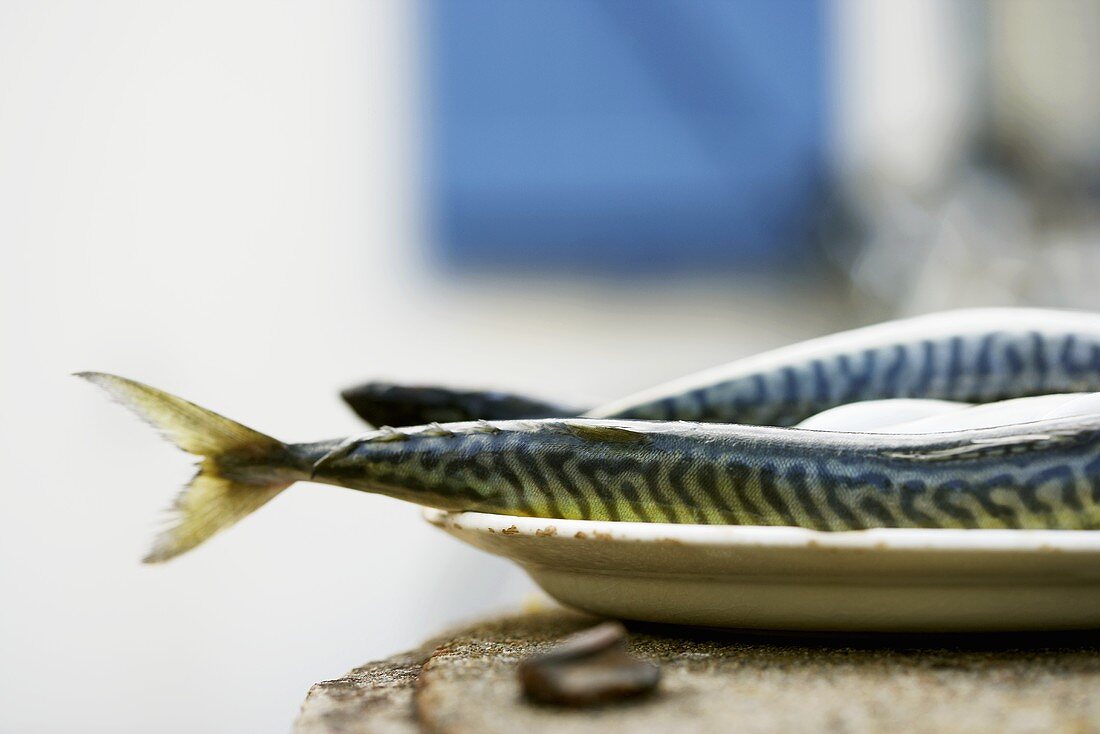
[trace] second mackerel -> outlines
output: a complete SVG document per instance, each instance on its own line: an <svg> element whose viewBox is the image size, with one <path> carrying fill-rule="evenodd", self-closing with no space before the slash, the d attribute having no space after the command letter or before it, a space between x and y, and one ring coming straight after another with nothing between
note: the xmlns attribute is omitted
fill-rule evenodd
<svg viewBox="0 0 1100 734"><path fill-rule="evenodd" d="M614 401L585 412L505 393L407 387L373 383L345 391L344 399L361 416L376 425L412 425L439 420L538 418L583 414L593 418L691 421L756 425L792 426L825 410L852 402L896 398L915 398L980 403L1044 394L1100 391L1100 314L1044 309L990 308L950 311L869 326L791 345L691 375Z"/></svg>

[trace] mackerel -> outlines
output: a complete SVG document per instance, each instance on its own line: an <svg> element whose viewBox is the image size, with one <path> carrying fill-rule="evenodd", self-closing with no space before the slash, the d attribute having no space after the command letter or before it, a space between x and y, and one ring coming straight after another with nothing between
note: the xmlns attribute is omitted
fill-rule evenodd
<svg viewBox="0 0 1100 734"><path fill-rule="evenodd" d="M1075 415L993 428L918 435L834 432L758 426L579 418L438 424L402 429L386 428L348 439L288 445L181 399L135 381L100 373L84 373L80 376L100 386L162 431L182 449L202 457L198 472L175 503L176 523L160 537L146 560L154 563L179 555L259 508L294 482L311 481L384 495L429 507L520 516L610 521L804 526L828 532L876 527L1100 529L1100 414Z"/></svg>
<svg viewBox="0 0 1100 734"><path fill-rule="evenodd" d="M914 398L983 403L1044 394L1100 391L1100 314L1043 309L993 308L950 311L874 325L810 340L739 360L643 391L587 411L506 393L408 387L398 391L391 385L368 385L344 392L344 398L359 415L393 425L424 423L444 419L497 419L554 417L583 414L593 418L663 420L791 426L832 407L860 401L899 398Z"/></svg>

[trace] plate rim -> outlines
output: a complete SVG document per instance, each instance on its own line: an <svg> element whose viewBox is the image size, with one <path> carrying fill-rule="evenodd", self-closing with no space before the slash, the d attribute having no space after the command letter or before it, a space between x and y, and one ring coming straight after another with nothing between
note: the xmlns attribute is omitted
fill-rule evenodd
<svg viewBox="0 0 1100 734"><path fill-rule="evenodd" d="M503 540L530 539L582 542L593 540L604 542L673 543L692 546L743 548L802 548L870 552L961 552L1006 553L1032 552L1100 554L1100 530L881 528L841 531L824 531L791 526L712 525L584 520L505 515L467 511L453 511L425 508L422 515L428 522L446 530L469 531Z"/></svg>

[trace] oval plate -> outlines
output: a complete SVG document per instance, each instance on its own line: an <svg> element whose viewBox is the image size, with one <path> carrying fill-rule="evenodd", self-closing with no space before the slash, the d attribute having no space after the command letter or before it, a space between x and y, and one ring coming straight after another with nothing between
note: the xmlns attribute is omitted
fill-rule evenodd
<svg viewBox="0 0 1100 734"><path fill-rule="evenodd" d="M600 615L645 621L735 628L831 631L949 631L1073 629L1100 628L1100 531L881 529L846 532L823 532L793 527L722 526L564 520L428 510L424 515L433 524L473 546L518 562L541 588L563 604Z"/></svg>

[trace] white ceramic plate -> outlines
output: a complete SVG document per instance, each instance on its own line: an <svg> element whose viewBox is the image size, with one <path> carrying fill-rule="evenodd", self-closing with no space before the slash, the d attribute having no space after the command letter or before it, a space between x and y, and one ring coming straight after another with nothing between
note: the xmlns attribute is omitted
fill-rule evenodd
<svg viewBox="0 0 1100 734"><path fill-rule="evenodd" d="M565 605L602 615L635 620L739 628L806 630L930 631L1023 630L1100 628L1100 531L1054 531L890 529L830 533L790 527L717 526L583 521L426 511L427 520L469 544L519 563L546 592Z"/></svg>

